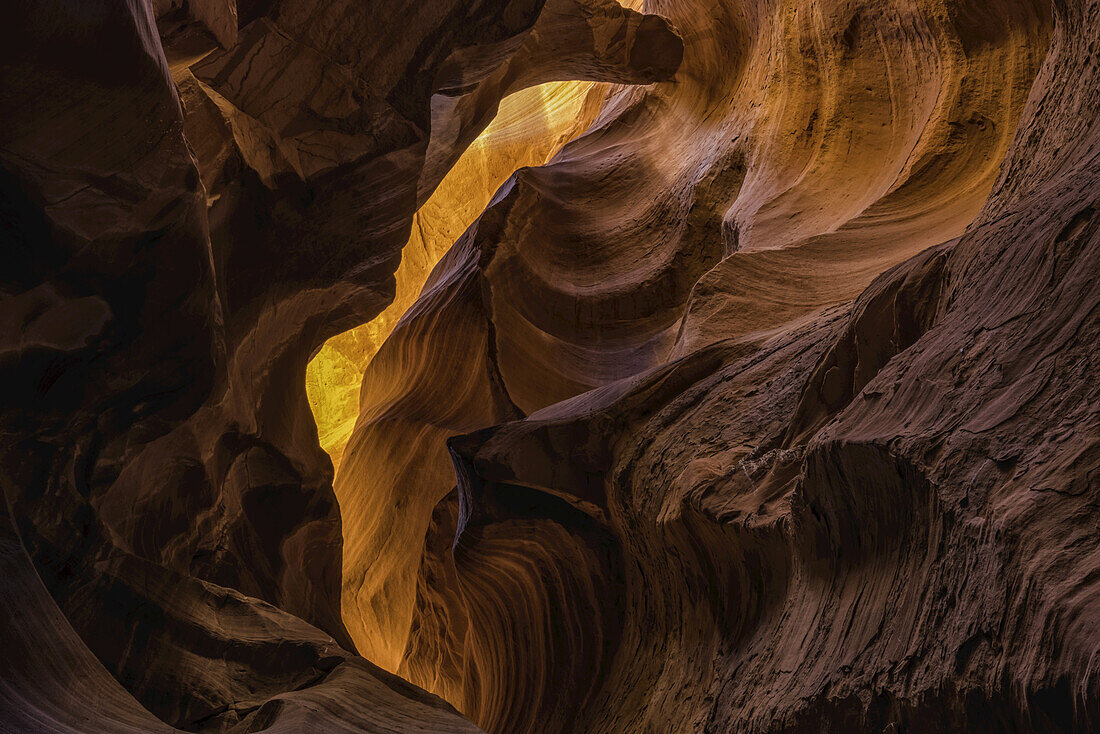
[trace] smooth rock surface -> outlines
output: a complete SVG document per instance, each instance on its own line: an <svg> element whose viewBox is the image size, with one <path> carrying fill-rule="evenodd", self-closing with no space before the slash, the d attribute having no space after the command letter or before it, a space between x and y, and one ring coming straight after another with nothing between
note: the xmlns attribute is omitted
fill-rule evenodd
<svg viewBox="0 0 1100 734"><path fill-rule="evenodd" d="M38 0L0 11L0 732L270 731L275 732L1087 732L1100 728L1100 166L1100 0L648 0L625 7L609 0ZM347 372L363 375L354 427L335 474L306 395L307 365L334 335L375 327ZM481 169L468 161L507 96L539 115L533 86L572 80L591 83L571 121L499 143ZM483 212L452 211L424 229L453 168ZM483 179L516 169L490 199Z"/></svg>
<svg viewBox="0 0 1100 734"><path fill-rule="evenodd" d="M417 3L117 2L98 4L54 0L3 9L4 52L0 64L0 158L3 207L0 463L14 569L4 593L6 605L27 594L26 607L4 632L24 642L5 662L2 729L51 731L51 726L135 730L156 719L185 730L377 731L476 730L447 704L359 658L340 616L342 522L305 394L305 363L327 338L380 312L393 296L393 275L421 196L428 196L450 163L490 120L501 95L548 77L639 80L674 71L681 43L663 22L608 5L596 15L625 33L618 44L529 50L542 2ZM639 62L628 53L643 21L645 38L668 52ZM433 94L471 102L433 122ZM53 673L27 674L37 645ZM584 21L588 6L570 3L558 19ZM33 643L53 624L57 638ZM456 77L480 87L452 90ZM495 78L507 67L507 88Z"/></svg>

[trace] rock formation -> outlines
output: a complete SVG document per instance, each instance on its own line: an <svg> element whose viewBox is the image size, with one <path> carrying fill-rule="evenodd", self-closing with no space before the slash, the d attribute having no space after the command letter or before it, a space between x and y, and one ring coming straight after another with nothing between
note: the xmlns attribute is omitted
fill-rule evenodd
<svg viewBox="0 0 1100 734"><path fill-rule="evenodd" d="M711 732L1094 731L1100 724L1100 177L1100 0L648 0L625 7L611 0L34 0L0 8L0 610L0 732L272 731ZM345 374L362 377L353 434L341 449L339 407L322 447L306 390L318 405L325 367L348 330ZM533 125L552 88L573 100L553 124Z"/></svg>
<svg viewBox="0 0 1100 734"><path fill-rule="evenodd" d="M366 367L402 315L416 299L432 268L489 202L496 190L517 167L542 165L568 140L585 130L598 108L600 90L590 82L557 82L526 89L503 100L494 120L461 156L429 199L418 209L395 276L396 286L394 299L384 311L369 322L330 339L310 362L307 374L307 393L317 422L321 445L337 466L359 415L359 389Z"/></svg>

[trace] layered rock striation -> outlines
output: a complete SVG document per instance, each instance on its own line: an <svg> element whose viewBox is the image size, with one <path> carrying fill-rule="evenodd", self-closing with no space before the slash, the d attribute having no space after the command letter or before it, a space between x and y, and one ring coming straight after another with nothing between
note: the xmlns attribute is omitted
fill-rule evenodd
<svg viewBox="0 0 1100 734"><path fill-rule="evenodd" d="M0 385L0 578L0 731L489 731L496 732L1091 731L1100 726L1100 555L1100 349L1100 96L1098 0L652 0L626 8L608 0L361 2L334 0L131 0L94 4L47 0L0 9ZM437 214L449 169L468 179L471 199L489 193L467 157L508 94L565 79L593 82L573 120L520 150L501 144L485 173L517 169L448 249L459 214ZM306 398L307 364L332 336L370 322L393 303L362 347L358 416L334 477Z"/></svg>
<svg viewBox="0 0 1100 734"><path fill-rule="evenodd" d="M980 581L960 571L975 551L962 544L950 561L932 552L927 533L947 533L936 488L952 480L930 477L924 460L893 448L896 438L825 441L832 426L882 369L912 352L949 311L960 239L976 216L1003 195L1006 177L994 188L1031 91L1052 43L1053 10L1038 3L973 4L775 3L652 3L685 37L685 60L673 83L611 93L594 125L546 166L520 170L446 256L365 373L360 418L335 481L345 523L344 617L361 646L385 646L384 660L404 641L403 675L448 698L487 729L505 731L698 729L776 730L788 726L887 727L930 716L927 726L954 727L999 710L991 726L1042 726L1027 703L1046 683L963 680L963 671L938 663L941 676L889 684L939 609ZM843 633L850 626L868 635L900 615L885 650ZM953 568L955 591L918 578L932 562ZM972 628L987 597L947 623ZM424 553L408 552L420 532L427 536ZM971 482L972 460L952 469Z"/></svg>
<svg viewBox="0 0 1100 734"><path fill-rule="evenodd" d="M664 21L605 3L537 2L423 3L115 2L92 5L58 0L4 8L0 95L4 243L2 348L4 395L0 451L12 574L5 577L5 601L27 600L4 634L22 643L5 663L2 725L17 730L135 730L155 718L183 730L473 730L451 707L359 658L340 616L341 525L329 460L320 448L305 394L305 364L326 338L378 314L393 296L393 276L415 212L463 149L487 125L502 95L551 79L641 82L664 78L678 66L682 44ZM35 649L52 673L33 674Z"/></svg>

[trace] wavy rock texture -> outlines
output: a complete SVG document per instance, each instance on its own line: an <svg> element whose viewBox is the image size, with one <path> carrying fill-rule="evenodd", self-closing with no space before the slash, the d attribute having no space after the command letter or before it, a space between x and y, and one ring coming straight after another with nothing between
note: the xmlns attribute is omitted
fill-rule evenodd
<svg viewBox="0 0 1100 734"><path fill-rule="evenodd" d="M477 218L497 189L517 167L543 164L569 139L579 134L594 118L600 99L598 85L585 82L560 82L541 85L518 92L503 100L494 121L466 150L429 199L417 210L409 240L402 250L402 261L395 274L395 297L388 307L370 322L328 340L309 365L307 373L307 394L317 423L321 446L337 466L359 415L359 394L364 372L377 351L405 311L413 304L431 271L461 233Z"/></svg>
<svg viewBox="0 0 1100 734"><path fill-rule="evenodd" d="M354 638L388 665L404 640L400 671L494 731L1088 730L1097 719L1091 569L1095 525L1097 395L1084 376L1095 364L1095 266L1092 257L1091 103L1090 6L1040 3L654 3L645 9L667 15L685 39L685 60L673 84L611 94L594 126L544 167L520 170L446 256L365 373L360 417L335 483L345 522L344 617ZM410 613L414 539L426 532Z"/></svg>
<svg viewBox="0 0 1100 734"><path fill-rule="evenodd" d="M0 732L273 731L713 732L1090 731L1100 728L1100 536L1100 364L1100 71L1100 0L651 0L628 9L608 0L111 0L41 0L0 9L0 490ZM307 365L329 338L380 316L351 360L366 360L355 426L334 477L306 396ZM594 83L572 121L517 141L477 142L508 94L568 79ZM464 151L487 144L486 175L522 165L491 197ZM487 205L413 292L479 196ZM460 197L468 179L469 201L453 212L432 194Z"/></svg>
<svg viewBox="0 0 1100 734"><path fill-rule="evenodd" d="M157 729L271 731L475 730L453 708L358 657L340 616L341 517L331 488L332 466L320 447L304 389L306 362L329 336L376 316L393 297L393 274L416 211L464 148L489 123L501 95L550 78L646 82L669 75L679 62L681 43L664 22L605 3L544 3L506 0L473 3L145 2L137 0L92 4L55 0L4 8L0 85L3 282L0 358L5 399L0 428L0 468L7 513L5 604L27 597L4 634L17 652L4 660L1 728L19 731ZM562 43L545 43L536 29L546 21ZM607 30L598 48L583 28ZM656 55L631 55L638 38ZM48 670L33 675L36 649Z"/></svg>

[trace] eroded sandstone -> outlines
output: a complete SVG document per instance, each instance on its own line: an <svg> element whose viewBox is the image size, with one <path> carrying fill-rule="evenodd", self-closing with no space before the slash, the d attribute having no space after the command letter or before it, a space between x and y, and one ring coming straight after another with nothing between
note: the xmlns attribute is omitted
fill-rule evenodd
<svg viewBox="0 0 1100 734"><path fill-rule="evenodd" d="M364 2L333 0L126 0L96 4L49 0L0 10L0 320L2 544L0 731L745 731L1090 731L1100 725L1097 494L1100 490L1098 149L1097 0L654 0L627 8L607 0ZM330 338L386 313L347 369L363 376L354 428L334 477L306 396L307 364ZM591 81L572 122L497 148L482 172L464 158L508 96L546 82ZM436 191L454 167L470 178L511 173L473 218L466 211L425 232Z"/></svg>

